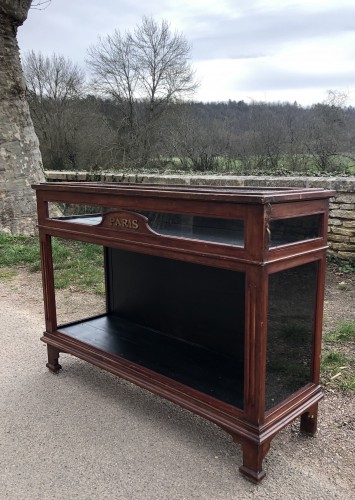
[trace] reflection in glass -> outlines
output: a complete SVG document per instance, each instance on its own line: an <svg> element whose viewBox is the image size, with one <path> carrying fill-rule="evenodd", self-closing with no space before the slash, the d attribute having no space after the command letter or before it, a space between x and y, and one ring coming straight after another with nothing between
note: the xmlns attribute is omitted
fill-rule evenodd
<svg viewBox="0 0 355 500"><path fill-rule="evenodd" d="M273 274L269 278L269 290L266 380L266 410L274 406L311 381L311 366L313 339L315 308L317 271L318 267L317 262L307 264Z"/></svg>
<svg viewBox="0 0 355 500"><path fill-rule="evenodd" d="M320 236L320 230L323 214L316 214L307 216L279 219L271 221L269 226L270 232L270 247L274 247L291 243L297 243L295 242L316 238Z"/></svg>
<svg viewBox="0 0 355 500"><path fill-rule="evenodd" d="M238 246L244 246L244 224L243 220L236 220L217 218L198 216L179 214L172 214L152 212L139 212L148 218L149 226L156 232L163 235L173 236L214 242Z"/></svg>
<svg viewBox="0 0 355 500"><path fill-rule="evenodd" d="M67 222L78 223L76 224L94 225L98 225L102 220L102 215L100 214L93 214L91 215L76 215L64 217L58 217L54 219L59 220L63 220Z"/></svg>
<svg viewBox="0 0 355 500"><path fill-rule="evenodd" d="M62 220L68 219L72 217L87 216L91 215L100 216L105 209L101 207L92 205L71 203L60 203L48 202L49 211L50 215L52 213L57 214L50 218ZM57 215L58 211L58 207L63 215L59 217Z"/></svg>

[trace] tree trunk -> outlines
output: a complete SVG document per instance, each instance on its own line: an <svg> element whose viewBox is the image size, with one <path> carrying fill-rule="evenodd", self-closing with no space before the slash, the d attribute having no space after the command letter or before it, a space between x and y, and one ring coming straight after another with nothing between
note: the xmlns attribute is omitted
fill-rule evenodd
<svg viewBox="0 0 355 500"><path fill-rule="evenodd" d="M1 0L0 5L0 231L16 234L33 234L36 226L36 206L34 192L31 188L31 183L45 181L38 141L32 122L26 97L26 84L23 76L16 36L18 27L25 21L31 4L31 0Z"/></svg>

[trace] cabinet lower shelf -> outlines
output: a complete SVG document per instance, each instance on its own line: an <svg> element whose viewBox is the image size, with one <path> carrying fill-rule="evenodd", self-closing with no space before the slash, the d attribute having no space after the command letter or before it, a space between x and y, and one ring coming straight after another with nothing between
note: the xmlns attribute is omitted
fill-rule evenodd
<svg viewBox="0 0 355 500"><path fill-rule="evenodd" d="M167 335L123 319L114 315L104 315L58 327L58 332L107 353L122 358L139 365L238 408L243 408L243 369L237 361L212 352L207 349Z"/></svg>

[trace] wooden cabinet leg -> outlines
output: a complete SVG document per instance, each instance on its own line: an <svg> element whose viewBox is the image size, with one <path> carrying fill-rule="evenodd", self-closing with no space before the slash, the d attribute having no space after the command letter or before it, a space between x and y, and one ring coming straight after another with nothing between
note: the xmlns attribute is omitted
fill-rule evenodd
<svg viewBox="0 0 355 500"><path fill-rule="evenodd" d="M59 353L60 351L56 348L52 346L47 344L48 362L46 365L47 368L54 373L58 373L61 368L62 368L60 364L58 363L59 357Z"/></svg>
<svg viewBox="0 0 355 500"><path fill-rule="evenodd" d="M305 413L301 415L301 419L300 428L301 431L311 435L315 434L317 430L317 423L318 407L318 403L313 406Z"/></svg>
<svg viewBox="0 0 355 500"><path fill-rule="evenodd" d="M243 465L239 469L240 471L246 478L255 483L259 483L263 479L266 474L262 467L263 461L270 447L270 441L265 442L262 444L258 444L254 442L246 441L242 442L243 458Z"/></svg>

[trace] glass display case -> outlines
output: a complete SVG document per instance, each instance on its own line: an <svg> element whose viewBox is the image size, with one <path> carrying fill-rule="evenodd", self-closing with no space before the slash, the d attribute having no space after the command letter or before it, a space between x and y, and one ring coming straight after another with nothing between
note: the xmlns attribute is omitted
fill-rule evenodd
<svg viewBox="0 0 355 500"><path fill-rule="evenodd" d="M45 183L33 185L37 192L39 233L41 244L46 326L42 339L47 345L49 370L59 372L59 352L66 352L125 378L214 422L232 435L242 446L244 460L239 470L249 479L258 483L264 476L263 461L274 435L297 417L301 417L301 430L310 433L316 432L318 403L322 396L319 379L328 207L329 198L335 193L320 189L215 187L87 183ZM103 247L107 311L103 314L67 324L57 324L51 240L54 236L99 244ZM72 205L71 216L50 217L49 206L53 203ZM79 208L90 206L87 214Z"/></svg>

